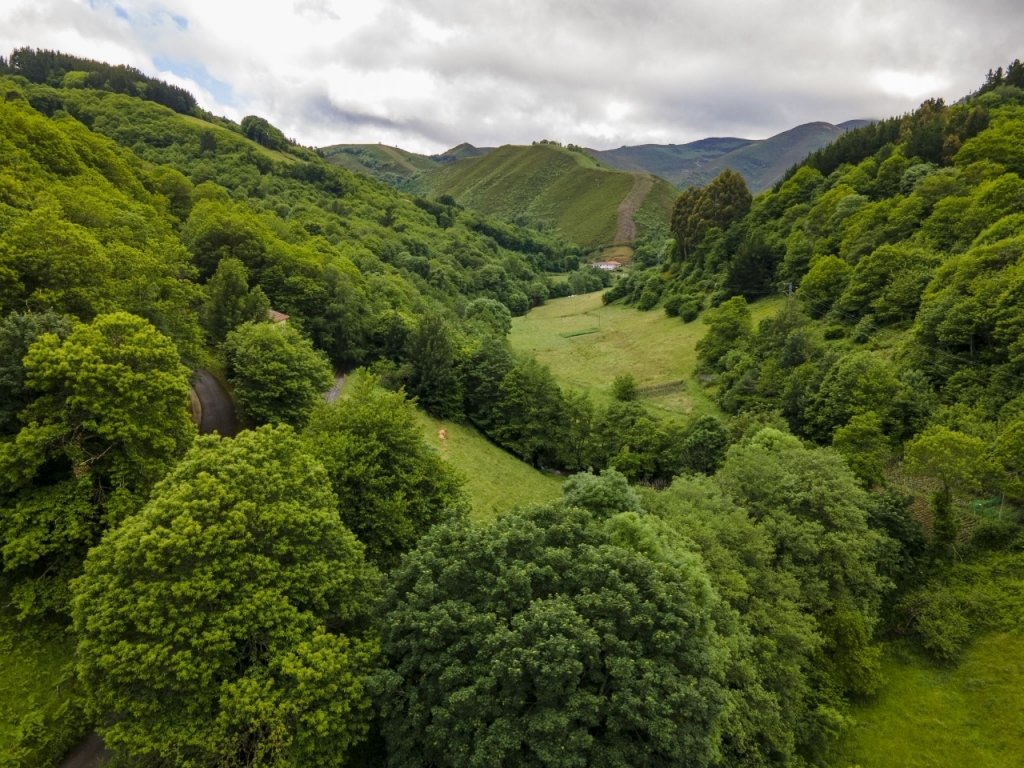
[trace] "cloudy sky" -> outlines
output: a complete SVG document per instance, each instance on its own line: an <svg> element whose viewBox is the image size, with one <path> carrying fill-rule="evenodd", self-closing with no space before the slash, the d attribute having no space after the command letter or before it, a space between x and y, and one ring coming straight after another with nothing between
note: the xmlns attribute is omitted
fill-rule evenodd
<svg viewBox="0 0 1024 768"><path fill-rule="evenodd" d="M237 119L252 113L263 115L304 144L383 142L422 152L437 152L466 140L481 147L549 138L601 148L649 142L680 143L708 136L765 137L803 122L892 116L933 95L955 100L978 86L988 69L1024 56L1024 8L1015 0L477 0L0 0L0 52L24 45L53 48L114 63L125 63L191 89L205 109Z"/></svg>

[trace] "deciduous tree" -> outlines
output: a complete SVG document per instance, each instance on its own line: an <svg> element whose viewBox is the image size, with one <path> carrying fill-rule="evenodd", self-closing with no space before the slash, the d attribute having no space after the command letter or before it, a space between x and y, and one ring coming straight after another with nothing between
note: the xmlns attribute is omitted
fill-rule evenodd
<svg viewBox="0 0 1024 768"><path fill-rule="evenodd" d="M107 745L119 752L189 767L214 765L341 766L347 748L365 737L372 711L362 682L375 663L378 645L363 620L372 601L374 577L363 561L363 548L337 517L337 502L323 469L289 427L265 427L230 440L204 436L156 490L149 504L114 530L88 555L83 576L75 583L74 618L78 638L78 674Z"/></svg>

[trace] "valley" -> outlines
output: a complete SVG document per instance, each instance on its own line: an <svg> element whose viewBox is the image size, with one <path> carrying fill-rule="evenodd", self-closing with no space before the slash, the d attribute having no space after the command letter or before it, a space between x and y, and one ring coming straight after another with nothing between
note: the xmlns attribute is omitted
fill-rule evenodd
<svg viewBox="0 0 1024 768"><path fill-rule="evenodd" d="M133 68L24 46L0 61L0 704L0 767L49 768L98 733L118 768L520 766L555 768L1012 766L1024 751L1024 319L1024 63L1013 61L954 104L931 98L911 112L873 122L810 123L762 141L728 138L597 152L549 141L492 148L461 144L431 158L372 142L310 149L258 114L235 121L205 111L191 93Z"/></svg>

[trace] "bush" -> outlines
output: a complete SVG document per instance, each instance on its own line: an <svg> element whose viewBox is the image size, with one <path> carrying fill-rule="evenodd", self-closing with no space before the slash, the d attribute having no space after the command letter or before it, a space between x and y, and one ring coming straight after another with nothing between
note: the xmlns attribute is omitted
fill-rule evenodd
<svg viewBox="0 0 1024 768"><path fill-rule="evenodd" d="M683 296L676 294L665 300L664 307L665 314L669 317L676 317L680 315L681 307L683 303Z"/></svg>
<svg viewBox="0 0 1024 768"><path fill-rule="evenodd" d="M689 323L696 319L699 315L701 308L698 300L691 298L681 304L679 314L684 323Z"/></svg>

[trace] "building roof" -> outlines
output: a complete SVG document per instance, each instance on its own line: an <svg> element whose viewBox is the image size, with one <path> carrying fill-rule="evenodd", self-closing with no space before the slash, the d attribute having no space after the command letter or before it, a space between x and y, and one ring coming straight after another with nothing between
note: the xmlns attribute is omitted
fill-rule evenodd
<svg viewBox="0 0 1024 768"><path fill-rule="evenodd" d="M288 321L290 315L288 315L271 309L267 311L267 316L270 321L280 323L284 323Z"/></svg>

